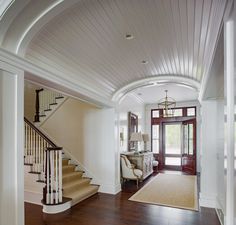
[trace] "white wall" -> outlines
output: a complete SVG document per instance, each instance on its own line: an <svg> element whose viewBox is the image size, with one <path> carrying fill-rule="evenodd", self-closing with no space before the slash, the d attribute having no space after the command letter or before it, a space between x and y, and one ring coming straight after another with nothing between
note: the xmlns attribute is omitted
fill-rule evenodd
<svg viewBox="0 0 236 225"><path fill-rule="evenodd" d="M217 182L217 208L222 210L225 215L226 206L225 205L226 198L225 194L226 190L226 179L225 181L226 167L225 158L226 156L224 147L225 135L224 106L224 101L222 100L218 100L216 104L217 109L216 121L215 121L217 126L216 129L217 130L216 137L216 149L217 153L216 158L216 166Z"/></svg>
<svg viewBox="0 0 236 225"><path fill-rule="evenodd" d="M197 172L200 172L200 145L201 141L200 128L201 121L200 110L200 105L198 101L192 101L190 102L177 102L176 107L181 107L196 106L197 108L197 115L196 119L197 123L197 147L196 145L197 151ZM151 111L152 109L156 109L158 108L157 104L147 104L145 107L145 132L149 134L149 137L151 137ZM147 144L147 149L151 149L151 142L150 140Z"/></svg>
<svg viewBox="0 0 236 225"><path fill-rule="evenodd" d="M203 206L215 208L217 207L217 193L218 189L217 184L217 179L221 179L222 182L223 177L219 177L216 171L221 169L216 167L221 163L218 159L220 157L219 153L223 150L218 145L221 141L218 136L223 133L221 130L219 135L218 130L219 126L218 121L218 101L215 100L209 101L203 101L201 110L202 112L201 137L202 135L201 152L201 176L200 185L201 183L200 192L200 205Z"/></svg>

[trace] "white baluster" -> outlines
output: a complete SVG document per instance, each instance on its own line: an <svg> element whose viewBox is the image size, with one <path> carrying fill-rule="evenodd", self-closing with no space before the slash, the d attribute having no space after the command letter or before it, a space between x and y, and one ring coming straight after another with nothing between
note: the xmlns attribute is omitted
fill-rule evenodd
<svg viewBox="0 0 236 225"><path fill-rule="evenodd" d="M30 163L33 164L33 131L31 127L30 130Z"/></svg>
<svg viewBox="0 0 236 225"><path fill-rule="evenodd" d="M36 132L34 129L34 171L37 172L37 156L38 158L37 149L37 139Z"/></svg>
<svg viewBox="0 0 236 225"><path fill-rule="evenodd" d="M58 201L58 165L59 161L58 156L58 151L55 151L55 191L56 189L55 198L55 202L57 205Z"/></svg>
<svg viewBox="0 0 236 225"><path fill-rule="evenodd" d="M62 150L58 151L59 153L59 178L58 176L59 184L59 202L62 202Z"/></svg>
<svg viewBox="0 0 236 225"><path fill-rule="evenodd" d="M47 167L46 172L47 170L47 177L46 181L47 185L46 202L48 204L50 203L50 199L49 186L50 182L49 184L50 177L48 176L50 176L49 171L49 166L50 160L49 162L50 158L50 153L47 149L46 154L46 156L47 160L46 158Z"/></svg>
<svg viewBox="0 0 236 225"><path fill-rule="evenodd" d="M47 104L47 109L49 109L49 104L50 94L48 90L47 93L47 102L46 100Z"/></svg>
<svg viewBox="0 0 236 225"><path fill-rule="evenodd" d="M27 149L28 145L28 138L27 134L28 136L27 129L27 123L25 123L25 150L26 148L25 157L25 163L28 163L28 147Z"/></svg>
<svg viewBox="0 0 236 225"><path fill-rule="evenodd" d="M54 151L50 151L50 155L51 169L51 181L50 179L51 183L51 204L55 203L54 202L54 192L53 194L54 186Z"/></svg>
<svg viewBox="0 0 236 225"><path fill-rule="evenodd" d="M56 103L56 98L55 100L56 94L56 92L53 92L53 103Z"/></svg>
<svg viewBox="0 0 236 225"><path fill-rule="evenodd" d="M45 140L43 140L43 171L42 176L44 176L43 178L41 177L42 180L45 180L45 174L46 162L46 153L45 148L46 150Z"/></svg>
<svg viewBox="0 0 236 225"><path fill-rule="evenodd" d="M29 126L27 123L27 163L30 163L30 139L29 130Z"/></svg>
<svg viewBox="0 0 236 225"><path fill-rule="evenodd" d="M40 135L38 135L38 145L37 143L38 147L38 172L41 172L41 154L40 141Z"/></svg>
<svg viewBox="0 0 236 225"><path fill-rule="evenodd" d="M44 151L43 148L43 139L44 138L40 137L40 151L41 153L40 166L41 175L43 175L44 168L42 167L44 167L44 163L43 152Z"/></svg>
<svg viewBox="0 0 236 225"><path fill-rule="evenodd" d="M45 91L46 90L42 91L42 115L45 115L44 108L45 110Z"/></svg>

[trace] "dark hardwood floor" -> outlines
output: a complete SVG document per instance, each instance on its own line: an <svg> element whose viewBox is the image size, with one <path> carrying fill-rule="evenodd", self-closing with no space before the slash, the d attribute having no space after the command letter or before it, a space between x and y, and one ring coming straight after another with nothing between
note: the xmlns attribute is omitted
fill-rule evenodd
<svg viewBox="0 0 236 225"><path fill-rule="evenodd" d="M199 212L192 211L147 204L139 203L127 200L137 191L135 181L129 181L124 184L122 192L116 195L103 194L99 193L76 205L66 212L54 215L47 215L42 213L42 207L33 204L25 203L25 225L220 225L214 209L205 208L201 208ZM140 184L139 189L156 175L155 174Z"/></svg>

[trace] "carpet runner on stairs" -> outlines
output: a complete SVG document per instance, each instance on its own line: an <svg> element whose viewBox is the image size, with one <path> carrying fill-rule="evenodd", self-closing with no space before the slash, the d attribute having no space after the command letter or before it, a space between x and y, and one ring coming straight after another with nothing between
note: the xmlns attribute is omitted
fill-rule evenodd
<svg viewBox="0 0 236 225"><path fill-rule="evenodd" d="M63 197L67 197L72 199L72 205L74 205L91 196L97 193L100 186L91 184L91 180L92 179L83 177L83 172L81 171L75 171L76 166L74 165L70 165L69 163L69 159L63 159L62 164L63 165L62 170L63 178L62 176L63 192Z"/></svg>

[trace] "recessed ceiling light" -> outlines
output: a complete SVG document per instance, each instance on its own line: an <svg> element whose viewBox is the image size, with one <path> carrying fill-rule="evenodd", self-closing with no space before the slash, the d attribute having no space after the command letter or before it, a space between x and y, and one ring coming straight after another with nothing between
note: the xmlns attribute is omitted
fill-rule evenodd
<svg viewBox="0 0 236 225"><path fill-rule="evenodd" d="M141 63L144 64L148 64L148 61L146 60L142 60Z"/></svg>
<svg viewBox="0 0 236 225"><path fill-rule="evenodd" d="M127 40L131 40L135 37L131 34L126 34L125 37Z"/></svg>

